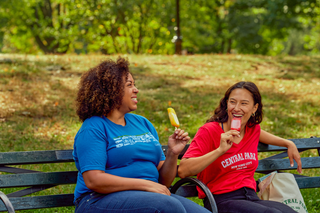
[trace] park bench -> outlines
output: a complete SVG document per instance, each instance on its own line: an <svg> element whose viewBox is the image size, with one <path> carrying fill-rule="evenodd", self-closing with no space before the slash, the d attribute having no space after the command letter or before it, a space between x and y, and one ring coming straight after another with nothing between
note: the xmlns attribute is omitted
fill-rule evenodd
<svg viewBox="0 0 320 213"><path fill-rule="evenodd" d="M0 153L0 172L11 173L14 174L0 174L0 191L3 188L10 188L27 187L27 188L6 194L0 192L0 197L2 201L0 204L0 212L7 211L11 213L16 210L48 208L69 206L73 206L73 194L59 194L36 196L32 195L34 193L60 185L69 184L75 184L77 177L77 171L43 172L15 167L18 165L35 164L68 163L73 162L72 150L52 150L50 151L35 151L13 152L4 152ZM282 159L287 157L285 148L269 145L259 143L258 152L277 152L275 155L259 160L259 165L256 172L264 174L267 174L273 171L292 170L297 168L296 162L294 167L290 167L289 159ZM178 181L170 188L171 192L185 197L196 197L198 193L195 186L199 186L205 193L208 196L213 212L218 212L212 195L206 186L195 178L189 177ZM320 154L320 138L304 138L302 139L291 139L297 146L300 152L312 149L316 149L319 156ZM294 174L300 188L315 188L320 187L320 176L310 177ZM320 156L317 157L306 157L302 158L303 169L320 168ZM188 147L188 144L179 156L180 160ZM165 155L167 151L167 146L162 146Z"/></svg>

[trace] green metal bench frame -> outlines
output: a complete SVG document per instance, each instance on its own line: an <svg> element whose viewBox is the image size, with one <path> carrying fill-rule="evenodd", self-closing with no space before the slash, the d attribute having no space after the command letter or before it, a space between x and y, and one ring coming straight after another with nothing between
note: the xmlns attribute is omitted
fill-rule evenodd
<svg viewBox="0 0 320 213"><path fill-rule="evenodd" d="M12 152L4 152L0 153L0 172L13 173L0 175L0 188L28 187L28 188L7 194L0 192L0 212L6 211L13 213L17 210L51 208L56 207L73 206L73 194L62 194L39 196L26 196L58 185L69 184L75 184L77 177L77 171L49 172L44 172L11 167L15 165L55 163L60 163L73 162L72 150L51 150L49 151L34 151ZM297 168L296 162L294 167L290 167L290 163L288 159L282 159L287 157L286 148L269 145L260 143L258 147L258 152L271 152L276 151L280 153L264 159L259 160L259 165L256 171L257 173L267 174L273 171L289 170L293 170ZM196 187L197 186L204 191L208 198L213 212L217 212L217 208L213 197L208 188L200 181L195 178L189 177L190 178L181 179L170 188L171 192L186 197L196 197L198 194ZM320 138L305 138L301 139L291 139L297 146L300 152L307 150L314 149L318 149L318 155L320 155ZM320 187L320 176L312 177L294 174L300 188L316 188ZM320 168L320 157L306 157L301 159L302 161L303 169L316 168ZM188 144L178 157L181 158L189 146ZM167 146L162 146L165 155L167 151Z"/></svg>

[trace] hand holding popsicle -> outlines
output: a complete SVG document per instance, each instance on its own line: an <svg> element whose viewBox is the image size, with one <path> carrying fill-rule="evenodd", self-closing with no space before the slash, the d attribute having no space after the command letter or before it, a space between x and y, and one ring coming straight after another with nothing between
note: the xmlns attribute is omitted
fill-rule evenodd
<svg viewBox="0 0 320 213"><path fill-rule="evenodd" d="M174 153L174 155L179 155L179 154L184 148L187 143L190 139L187 132L178 128L180 125L176 114L174 109L172 108L168 108L168 113L171 124L171 125L175 127L175 132L169 137L168 144L168 148L169 146L168 152Z"/></svg>
<svg viewBox="0 0 320 213"><path fill-rule="evenodd" d="M233 144L234 138L235 136L240 137L241 122L241 118L239 117L234 117L231 122L231 130L221 134L220 146L219 149L224 153L231 148L232 144ZM237 131L234 131L235 130Z"/></svg>

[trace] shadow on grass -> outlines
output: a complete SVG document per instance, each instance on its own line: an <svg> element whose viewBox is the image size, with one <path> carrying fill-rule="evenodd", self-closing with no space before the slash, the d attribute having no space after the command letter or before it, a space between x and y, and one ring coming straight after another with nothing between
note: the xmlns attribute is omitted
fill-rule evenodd
<svg viewBox="0 0 320 213"><path fill-rule="evenodd" d="M66 144L62 142L67 137L61 133L65 132L69 132L69 148L72 143L72 139L77 130L72 128L81 126L75 112L74 102L76 95L76 89L71 89L63 84L59 81L52 81L52 78L59 79L79 79L82 73L71 70L66 70L59 72L27 72L21 75L17 73L3 76L8 81L13 78L18 79L22 82L26 77L31 88L33 81L42 82L49 82L49 86L47 95L49 102L42 104L29 105L28 107L22 107L6 118L5 122L0 123L3 128L0 134L5 145L2 151L25 150L56 149L65 148ZM200 77L194 78L189 74L182 74L177 77L174 73L167 72L164 74L154 73L150 67L146 66L136 66L132 65L130 68L140 91L138 97L138 109L135 113L144 116L154 124L159 134L160 138L167 138L171 132L171 128L167 113L166 108L170 106L176 109L182 128L186 129L192 138L197 130L213 113L224 93L230 84L222 81L218 83L214 82L204 83L205 79ZM265 109L265 120L269 122L262 122L263 128L279 136L290 138L296 138L298 132L303 132L306 127L314 125L306 115L316 110L319 106L309 102L302 102L298 103L290 102L296 97L276 92L271 88L261 86L260 91L262 92ZM292 63L294 67L303 64L303 59L295 59L290 60L278 59L280 63ZM233 57L219 59L231 61L229 60L239 61L244 60ZM300 117L292 112L304 112L304 116ZM252 63L256 63L251 57L246 60ZM319 114L315 114L316 119L320 119ZM45 64L40 63L36 66L45 66ZM318 63L312 59L313 65ZM29 94L30 101L32 102L32 98Z"/></svg>
<svg viewBox="0 0 320 213"><path fill-rule="evenodd" d="M219 60L226 61L226 63L234 63L232 62L241 63L250 63L250 69L258 71L261 70L262 72L267 69L274 69L278 70L273 77L281 79L293 80L300 79L311 80L315 78L320 78L320 58L318 57L305 56L297 57L286 56L274 57L255 56L255 59L251 56L243 56L231 55L228 57L219 58Z"/></svg>
<svg viewBox="0 0 320 213"><path fill-rule="evenodd" d="M166 109L169 105L176 109L180 122L189 132L193 138L198 128L212 115L214 110L218 105L226 90L230 86L226 83L219 86L201 84L201 82L197 85L185 87L185 82L191 79L187 76L182 76L175 78L169 75L153 74L146 71L134 75L138 77L138 82L141 82L143 88L138 96L140 101L137 113L147 117L153 123L160 126L164 123L168 124ZM268 122L262 123L262 127L266 130L285 138L294 138L301 137L310 133L302 132L313 125L317 125L316 121L313 123L310 119L314 114L318 106L312 102L302 101L298 103L291 101L297 99L294 94L290 95L277 92L272 88L261 86L259 91L262 93L264 106L265 118ZM318 120L320 115L315 114ZM192 81L197 81L197 79L192 79ZM298 113L303 114L301 117ZM139 111L142 107L143 111ZM163 132L160 128L160 133Z"/></svg>

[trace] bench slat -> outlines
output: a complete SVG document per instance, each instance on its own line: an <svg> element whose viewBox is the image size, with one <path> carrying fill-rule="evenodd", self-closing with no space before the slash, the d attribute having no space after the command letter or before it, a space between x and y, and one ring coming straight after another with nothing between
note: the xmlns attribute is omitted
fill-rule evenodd
<svg viewBox="0 0 320 213"><path fill-rule="evenodd" d="M35 193L43 190L57 186L58 185L54 185L50 184L51 185L46 185L34 186L17 191L7 194L7 197L21 197Z"/></svg>
<svg viewBox="0 0 320 213"><path fill-rule="evenodd" d="M1 175L0 184L2 189L3 188L16 187L35 186L39 185L58 184L72 184L76 183L77 177L77 171L72 171L70 172L57 172L35 173L18 174L8 175Z"/></svg>
<svg viewBox="0 0 320 213"><path fill-rule="evenodd" d="M320 177L298 177L300 178L296 178L297 183L300 189L305 188L319 188L320 186Z"/></svg>
<svg viewBox="0 0 320 213"><path fill-rule="evenodd" d="M69 162L73 162L72 150L50 150L48 151L36 151L14 152L0 152L0 165L16 165L29 164L50 163Z"/></svg>
<svg viewBox="0 0 320 213"><path fill-rule="evenodd" d="M15 210L34 209L49 208L56 207L71 206L75 205L73 203L74 195L72 194L64 194L60 195L41 196L31 197L12 198L8 199L11 201L15 209ZM1 201L0 203L0 212L6 211L6 209L3 203Z"/></svg>
<svg viewBox="0 0 320 213"><path fill-rule="evenodd" d="M299 150L315 149L319 149L320 147L320 138L302 138L300 139L289 139L289 140L293 141ZM258 152L262 152L277 151L286 151L287 149L288 148L264 144L260 142L258 146Z"/></svg>
<svg viewBox="0 0 320 213"><path fill-rule="evenodd" d="M258 167L256 171L257 172L271 172L277 170L290 170L297 169L297 165L295 162L295 164L292 168L290 165L289 159L272 159L268 160L260 160L259 163ZM302 166L303 169L318 168L320 168L320 157L304 157L306 158L301 158Z"/></svg>
<svg viewBox="0 0 320 213"><path fill-rule="evenodd" d="M40 171L29 170L27 169L16 168L14 167L0 166L0 172L4 172L17 174L22 173L36 173Z"/></svg>

